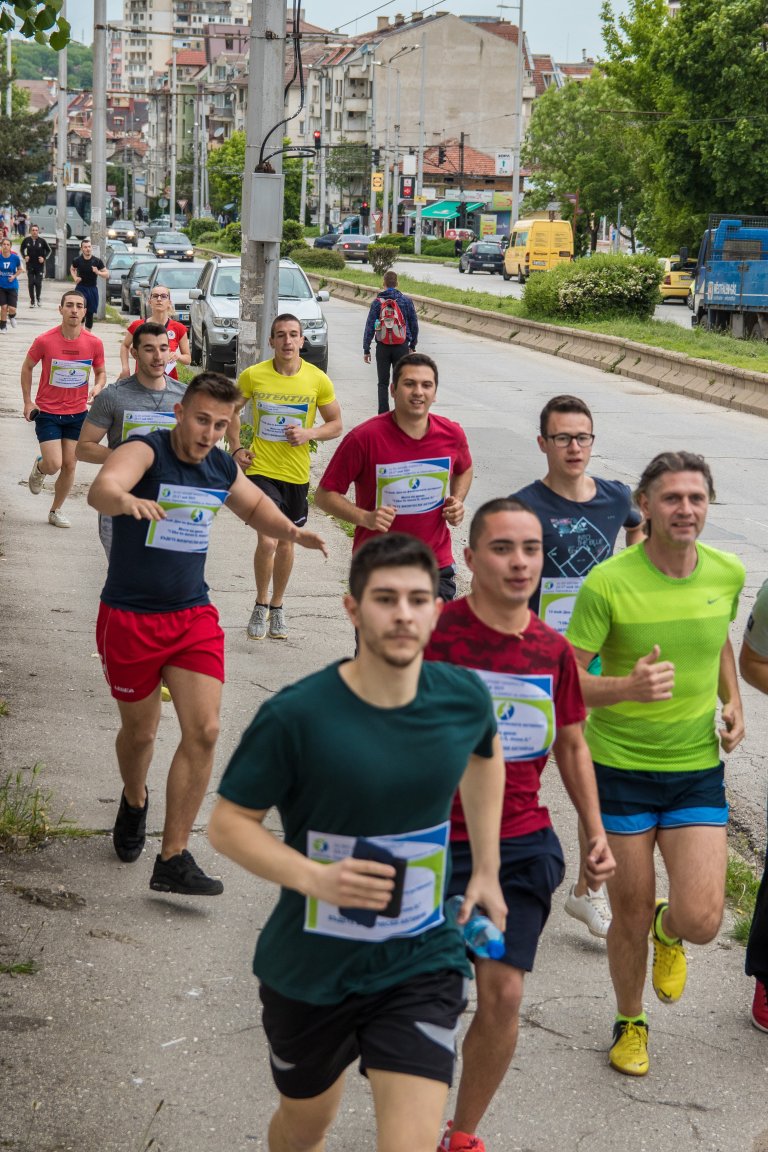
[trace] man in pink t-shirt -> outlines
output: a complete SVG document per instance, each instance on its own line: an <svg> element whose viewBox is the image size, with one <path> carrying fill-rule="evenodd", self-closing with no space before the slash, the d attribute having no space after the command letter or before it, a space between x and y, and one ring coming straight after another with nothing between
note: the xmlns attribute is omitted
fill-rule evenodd
<svg viewBox="0 0 768 1152"><path fill-rule="evenodd" d="M75 289L64 293L59 306L62 322L60 326L37 337L31 345L20 371L25 420L34 420L41 453L35 460L29 478L29 489L35 495L42 491L46 476L56 476L53 500L47 519L52 526L67 528L72 525L61 509L73 486L76 462L75 450L89 401L102 390L106 382L105 356L102 341L83 329L86 307L84 296ZM34 403L32 399L33 368L42 361L42 369Z"/></svg>
<svg viewBox="0 0 768 1152"><path fill-rule="evenodd" d="M472 481L472 461L465 433L457 423L429 412L437 396L438 372L436 363L422 352L405 355L394 365L391 389L395 409L364 422L345 436L328 465L315 496L315 504L325 512L355 525L353 552L372 536L393 529L418 537L433 549L440 571L440 597L452 601L456 588L449 526L458 526L464 518L464 502ZM355 503L348 500L345 494L354 483Z"/></svg>

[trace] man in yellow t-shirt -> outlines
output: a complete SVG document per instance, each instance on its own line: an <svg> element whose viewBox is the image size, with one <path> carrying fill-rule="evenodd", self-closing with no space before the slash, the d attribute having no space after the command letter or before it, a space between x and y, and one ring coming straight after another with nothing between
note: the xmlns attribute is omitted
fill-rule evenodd
<svg viewBox="0 0 768 1152"><path fill-rule="evenodd" d="M270 344L275 356L247 369L239 377L238 386L242 396L240 409L251 400L253 412L253 438L249 448L240 447L240 410L235 412L227 432L233 456L251 481L271 498L284 514L300 528L307 520L310 465L309 440L329 440L339 437L342 431L341 411L330 378L323 372L300 357L304 339L300 320L290 313L276 316L271 329ZM283 600L294 562L294 545L259 533L254 559L256 602L247 627L249 639L287 639ZM317 411L324 423L314 428Z"/></svg>

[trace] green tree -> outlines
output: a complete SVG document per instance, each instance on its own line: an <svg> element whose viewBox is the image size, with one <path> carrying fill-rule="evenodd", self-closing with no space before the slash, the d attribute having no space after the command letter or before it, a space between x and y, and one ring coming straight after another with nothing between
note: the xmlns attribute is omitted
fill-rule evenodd
<svg viewBox="0 0 768 1152"><path fill-rule="evenodd" d="M16 38L13 42L13 61L14 79L39 79L45 76L56 76L58 71L58 53L47 44L39 44L33 41L20 41ZM93 81L93 48L71 40L68 45L67 58L68 86L72 89L91 89Z"/></svg>
<svg viewBox="0 0 768 1152"><path fill-rule="evenodd" d="M223 210L226 204L235 204L239 214L241 204L246 142L244 133L239 131L233 133L220 147L209 153L208 162L208 169L211 205L214 215Z"/></svg>
<svg viewBox="0 0 768 1152"><path fill-rule="evenodd" d="M585 82L566 84L563 89L550 88L535 103L523 154L523 163L533 168L534 197L526 197L527 207L534 201L539 207L554 197L562 202L565 216L572 218L578 202L579 218L574 222L587 230L590 249L595 250L601 216L616 220L619 202L622 206L622 220L630 231L634 228L642 202L640 192L641 184L639 168L641 136L631 123L617 132L615 119L609 110L628 106L605 77L596 72Z"/></svg>
<svg viewBox="0 0 768 1152"><path fill-rule="evenodd" d="M299 158L285 154L283 158L284 186L284 219L298 221L300 216L302 168L303 161ZM284 145L288 145L290 141L287 137L284 141Z"/></svg>
<svg viewBox="0 0 768 1152"><path fill-rule="evenodd" d="M370 172L370 153L367 145L350 143L343 136L338 144L329 148L326 169L326 181L339 189L341 208L350 207L352 192L354 188L364 187Z"/></svg>
<svg viewBox="0 0 768 1152"><path fill-rule="evenodd" d="M60 14L63 0L13 0L13 4L5 0L0 0L0 33L4 34L15 29L26 39L33 39L39 44L49 43L54 50L59 51L68 44L70 37L70 25ZM17 20L21 20L21 26L17 27Z"/></svg>
<svg viewBox="0 0 768 1152"><path fill-rule="evenodd" d="M42 204L49 189L39 178L49 169L51 156L51 133L46 111L31 112L29 108L29 97L26 91L13 87L12 92L12 115L9 119L5 113L5 100L0 113L0 138L2 145L0 152L0 204L13 204L17 208L27 209ZM0 69L0 90L5 91L8 74Z"/></svg>

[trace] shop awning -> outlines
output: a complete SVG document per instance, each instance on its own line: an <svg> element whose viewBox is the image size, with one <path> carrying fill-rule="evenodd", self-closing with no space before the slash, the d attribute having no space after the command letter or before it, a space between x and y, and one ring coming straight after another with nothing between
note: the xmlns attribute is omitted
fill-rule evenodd
<svg viewBox="0 0 768 1152"><path fill-rule="evenodd" d="M433 219L445 221L453 220L459 216L461 211L461 203L449 200L436 202L423 208L421 214L421 219ZM471 213L484 207L483 203L467 203L466 208L467 213ZM416 216L416 210L411 210L406 215Z"/></svg>

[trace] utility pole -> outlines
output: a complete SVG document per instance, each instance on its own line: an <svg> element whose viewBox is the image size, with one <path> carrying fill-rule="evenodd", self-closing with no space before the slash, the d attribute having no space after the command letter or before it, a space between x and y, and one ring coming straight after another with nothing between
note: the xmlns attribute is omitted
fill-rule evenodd
<svg viewBox="0 0 768 1152"><path fill-rule="evenodd" d="M199 174L199 141L200 91L201 85L197 84L194 99L193 128L193 140L192 144L193 158L192 191L192 217L197 219L200 215Z"/></svg>
<svg viewBox="0 0 768 1152"><path fill-rule="evenodd" d="M425 131L425 93L426 71L426 37L422 31L421 50L420 116L417 174L417 191L416 220L414 243L414 251L416 255L421 255L422 231L423 163L424 159Z"/></svg>
<svg viewBox="0 0 768 1152"><path fill-rule="evenodd" d="M176 178L177 156L177 50L174 42L172 53L171 86L171 134L170 157L170 229L175 230L176 202Z"/></svg>
<svg viewBox="0 0 768 1152"><path fill-rule="evenodd" d="M377 145L376 112L376 75L375 68L379 65L375 58L375 50L371 57L369 63L371 74L371 117L370 172L369 215L369 221L371 220L376 207L377 195L374 176L377 170L377 165L374 158ZM363 231L362 220L359 230Z"/></svg>
<svg viewBox="0 0 768 1152"><path fill-rule="evenodd" d="M321 147L316 154L316 171L319 165L318 182L318 223L321 236L325 233L326 227L325 223L326 213L326 166L327 146L325 142L325 108L326 72L320 72L320 115Z"/></svg>
<svg viewBox="0 0 768 1152"><path fill-rule="evenodd" d="M387 67L386 109L384 154L383 210L382 217L382 234L389 234L390 230L390 172L389 149L390 111L390 94L391 60Z"/></svg>
<svg viewBox="0 0 768 1152"><path fill-rule="evenodd" d="M103 258L105 250L106 198L106 98L107 76L107 0L94 0L93 87L93 115L91 177L91 237L94 256ZM105 316L106 300L105 279L97 276L99 302L97 318L102 320Z"/></svg>
<svg viewBox="0 0 768 1152"><path fill-rule="evenodd" d="M6 117L10 120L12 116L12 47L11 30L9 29L6 39L6 65L7 77L6 100Z"/></svg>
<svg viewBox="0 0 768 1152"><path fill-rule="evenodd" d="M58 53L57 144L56 163L56 256L55 269L56 279L62 281L66 280L68 271L67 250L67 200L66 185L67 151L68 55L66 47ZM64 0L60 13L61 17L66 17L66 0Z"/></svg>
<svg viewBox="0 0 768 1152"><path fill-rule="evenodd" d="M284 0L261 0L253 9L250 41L245 164L242 207L241 315L238 342L237 373L267 357L270 326L277 312L280 235L282 231L282 122L285 117L283 90L286 28ZM265 158L272 153L277 153L269 162L274 173L255 171L260 164L262 152Z"/></svg>
<svg viewBox="0 0 768 1152"><path fill-rule="evenodd" d="M459 213L459 225L462 229L467 227L467 222L466 203L464 199L465 163L465 134L462 130L460 134L459 153L459 192L460 196Z"/></svg>
<svg viewBox="0 0 768 1152"><path fill-rule="evenodd" d="M522 134L523 100L524 37L523 24L523 14L524 0L519 0L519 13L516 64L515 109L515 121L513 147L513 181L511 215L511 228L515 225L519 217L520 195L520 161Z"/></svg>
<svg viewBox="0 0 768 1152"><path fill-rule="evenodd" d="M200 196L201 210L206 210L209 205L208 178L207 151L208 140L206 116L205 95L203 91L201 101L201 116L200 120L201 128L201 160L200 183Z"/></svg>
<svg viewBox="0 0 768 1152"><path fill-rule="evenodd" d="M391 229L393 233L398 232L399 198L399 151L400 129L401 97L401 80L399 68L397 70L396 105L396 119L394 127L395 135L393 170L392 208Z"/></svg>
<svg viewBox="0 0 768 1152"><path fill-rule="evenodd" d="M311 102L309 88L311 72L311 65L306 68L306 78L304 82L305 102L304 137L304 147L305 153L308 151L311 139L310 112ZM305 154L302 160L302 170L299 218L303 228L306 222L306 217L308 182L308 156Z"/></svg>

